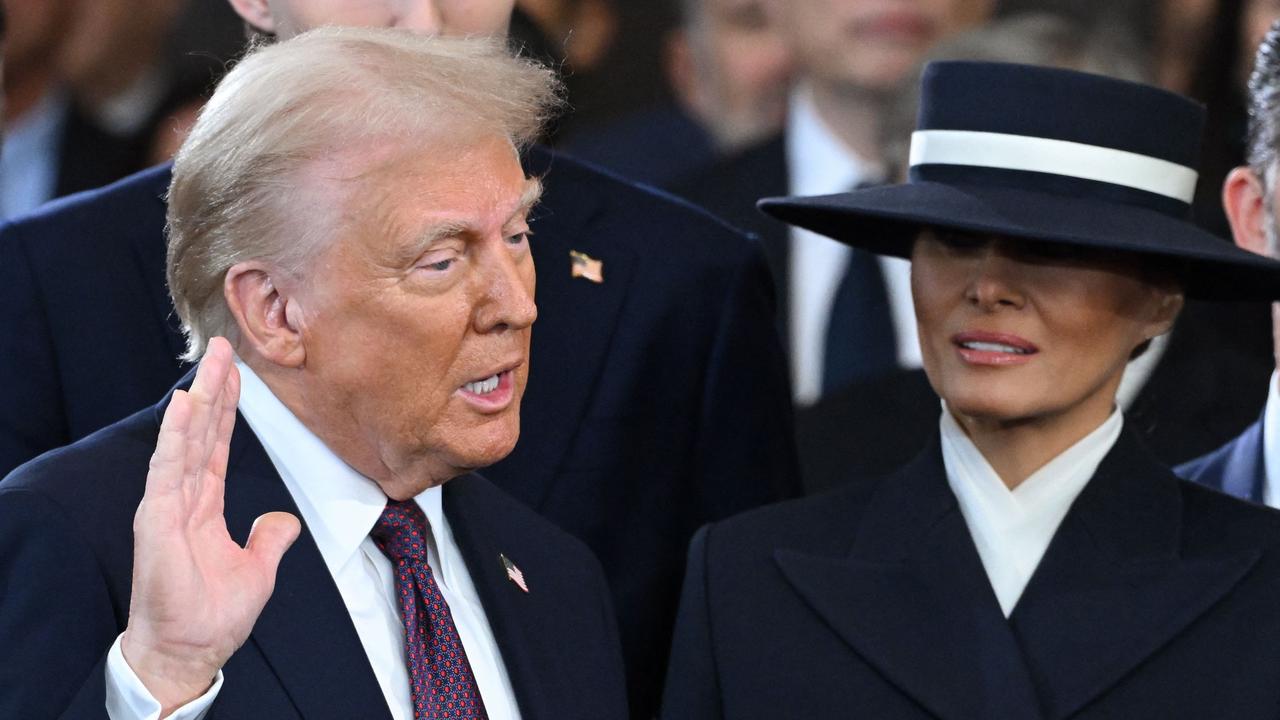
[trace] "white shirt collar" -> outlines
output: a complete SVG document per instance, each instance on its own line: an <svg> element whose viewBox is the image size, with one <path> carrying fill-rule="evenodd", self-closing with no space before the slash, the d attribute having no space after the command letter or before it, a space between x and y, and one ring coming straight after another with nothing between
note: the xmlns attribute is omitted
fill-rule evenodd
<svg viewBox="0 0 1280 720"><path fill-rule="evenodd" d="M362 475L336 455L281 402L255 372L242 362L237 361L242 384L239 410L263 446L297 504L329 570L334 574L356 556L361 544L369 535L387 505L387 497L376 483ZM440 486L421 492L415 499L426 514L437 549L449 530L443 515Z"/></svg>
<svg viewBox="0 0 1280 720"><path fill-rule="evenodd" d="M786 285L790 318L788 343L790 350L794 397L800 405L810 404L821 396L826 337L834 298L849 262L850 249L841 243L799 228L791 228L789 244L790 249ZM879 168L857 157L830 129L818 115L809 90L801 86L791 94L789 119L785 133L790 193L794 195L818 195L845 192L859 184L876 180L881 176ZM899 338L906 337L915 344L914 314L912 310L908 319L895 314L895 324L902 318L912 324L905 330L899 325ZM898 275L909 279L909 269L903 260ZM902 285L885 278L891 287ZM907 290L906 301L909 308L910 296Z"/></svg>
<svg viewBox="0 0 1280 720"><path fill-rule="evenodd" d="M1006 617L1011 613L1071 505L1093 476L1098 466L1119 437L1123 424L1122 414L1118 408L1100 426L1043 466L1011 491L1007 487L947 409L944 401L940 425L943 460L948 482L957 500L996 596Z"/></svg>
<svg viewBox="0 0 1280 720"><path fill-rule="evenodd" d="M884 175L880 167L857 156L831 130L818 114L812 99L812 93L803 85L791 93L788 122L785 132L791 195L818 195L848 191L858 184L879 180Z"/></svg>
<svg viewBox="0 0 1280 720"><path fill-rule="evenodd" d="M1269 382L1269 390L1264 412L1263 425L1263 459L1265 475L1265 482L1263 490L1263 502L1272 507L1280 506L1280 390L1277 386L1280 381L1280 372L1273 372Z"/></svg>

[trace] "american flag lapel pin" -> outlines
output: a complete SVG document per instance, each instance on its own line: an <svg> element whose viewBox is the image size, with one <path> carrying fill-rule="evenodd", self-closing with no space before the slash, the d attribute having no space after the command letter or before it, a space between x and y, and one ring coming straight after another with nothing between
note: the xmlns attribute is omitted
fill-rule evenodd
<svg viewBox="0 0 1280 720"><path fill-rule="evenodd" d="M505 554L500 554L499 557L504 567L507 578L524 592L528 594L529 590L522 572Z"/></svg>
<svg viewBox="0 0 1280 720"><path fill-rule="evenodd" d="M595 259L584 253L574 250L569 253L571 261L571 278L582 278L601 285L604 281L603 270L603 261Z"/></svg>

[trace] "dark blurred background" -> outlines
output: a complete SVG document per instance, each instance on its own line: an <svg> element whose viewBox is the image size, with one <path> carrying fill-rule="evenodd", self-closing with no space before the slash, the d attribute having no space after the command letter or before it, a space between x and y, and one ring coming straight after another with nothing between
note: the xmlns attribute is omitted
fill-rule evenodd
<svg viewBox="0 0 1280 720"><path fill-rule="evenodd" d="M512 41L562 70L572 110L555 126L552 142L636 179L672 188L707 164L778 132L785 122L790 59L769 5L787 0L518 0ZM5 127L14 148L5 157L39 146L54 154L51 171L29 183L5 176L6 185L37 185L4 195L3 216L12 216L54 196L101 184L166 158L181 141L182 133L224 67L244 48L245 32L225 0L1 0L7 15L4 79ZM1147 79L1207 103L1212 117L1201 206L1206 224L1224 230L1216 205L1216 186L1227 169L1240 160L1244 117L1241 93L1252 52L1269 22L1280 15L1280 1L1263 0L1005 0L995 3L991 20L1032 12L1051 13L1098 34L1123 38ZM27 143L32 125L48 136L55 125L60 137Z"/></svg>
<svg viewBox="0 0 1280 720"><path fill-rule="evenodd" d="M1270 23L1280 17L1280 0L516 0L512 44L561 71L570 105L546 141L619 174L690 199L760 238L775 271L781 337L790 354L806 480L819 487L836 473L879 472L909 457L914 448L899 441L931 434L931 429L874 422L874 417L905 417L901 406L918 402L924 424L936 424L936 401L921 373L902 270L882 261L873 297L845 297L860 262L842 246L770 223L753 210L759 196L832 192L902 178L921 63L932 58L1002 60L1071 67L1154 83L1203 101L1209 114L1193 219L1228 240L1219 198L1222 179L1243 158L1246 123L1244 90L1254 51ZM29 212L54 197L99 186L171 157L222 72L246 46L246 31L225 0L0 0L4 15L4 142L0 157L0 220ZM1188 311L1166 347L1158 344L1133 370L1132 391L1120 390L1129 415L1168 463L1184 460L1217 446L1258 416L1273 363L1267 307L1257 306ZM879 357L832 360L836 332L875 313L885 316L877 327L859 326L860 340L883 333ZM1211 373L1233 377L1231 392L1206 389L1204 408L1189 408L1182 387ZM857 435L865 427L886 429L886 435ZM831 369L850 370L849 377L832 377Z"/></svg>

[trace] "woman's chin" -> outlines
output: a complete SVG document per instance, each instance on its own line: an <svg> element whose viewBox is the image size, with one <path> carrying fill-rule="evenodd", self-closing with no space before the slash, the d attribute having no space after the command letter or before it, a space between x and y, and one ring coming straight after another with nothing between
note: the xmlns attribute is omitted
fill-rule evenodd
<svg viewBox="0 0 1280 720"><path fill-rule="evenodd" d="M960 394L946 397L948 410L959 419L967 419L985 422L1006 423L1018 422L1032 418L1037 414L1033 405L1022 398L1003 396L997 393L985 392L983 393Z"/></svg>

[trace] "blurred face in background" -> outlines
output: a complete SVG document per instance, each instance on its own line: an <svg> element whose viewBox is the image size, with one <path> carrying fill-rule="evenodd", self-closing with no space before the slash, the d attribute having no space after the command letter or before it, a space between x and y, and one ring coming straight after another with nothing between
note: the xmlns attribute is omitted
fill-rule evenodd
<svg viewBox="0 0 1280 720"><path fill-rule="evenodd" d="M77 0L1 0L6 17L6 35L3 45L4 65L11 74L29 69L38 63L47 63L58 49L66 35L66 26L72 14L80 4Z"/></svg>
<svg viewBox="0 0 1280 720"><path fill-rule="evenodd" d="M21 116L43 96L52 80L56 57L67 37L67 27L72 15L81 4L78 0L2 0L6 23L2 62L4 70L5 119L12 120Z"/></svg>
<svg viewBox="0 0 1280 720"><path fill-rule="evenodd" d="M887 92L919 63L935 42L986 20L992 12L995 0L771 0L771 9L779 21L779 30L794 56L798 73L812 82L866 92Z"/></svg>
<svg viewBox="0 0 1280 720"><path fill-rule="evenodd" d="M1240 88L1245 86L1254 62L1254 56L1263 39L1273 22L1280 18L1280 0L1245 0L1242 12L1240 30L1240 46L1236 65L1238 72Z"/></svg>
<svg viewBox="0 0 1280 720"><path fill-rule="evenodd" d="M416 32L459 36L472 35L489 36L506 34L515 0L229 0L238 13L251 25L260 30L273 33L283 40L316 27L327 25L362 27L393 27L409 29Z"/></svg>
<svg viewBox="0 0 1280 720"><path fill-rule="evenodd" d="M155 64L163 49L182 5L174 0L89 0L78 4L68 28L66 41L61 48L58 57L59 70L78 98L92 105L126 89Z"/></svg>
<svg viewBox="0 0 1280 720"><path fill-rule="evenodd" d="M711 132L722 149L740 147L777 132L785 119L791 62L790 53L766 7L767 0L687 0L688 16L683 26L673 34L668 47L668 72L681 105Z"/></svg>
<svg viewBox="0 0 1280 720"><path fill-rule="evenodd" d="M1182 93L1190 92L1196 61L1202 50L1219 4L1218 0L1163 0L1159 5L1159 13L1156 25L1156 79L1161 86Z"/></svg>

